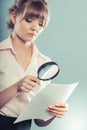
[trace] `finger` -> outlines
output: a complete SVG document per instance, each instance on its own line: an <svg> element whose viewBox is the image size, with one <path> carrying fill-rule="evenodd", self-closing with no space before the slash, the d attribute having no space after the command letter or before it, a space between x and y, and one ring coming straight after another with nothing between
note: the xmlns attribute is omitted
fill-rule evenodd
<svg viewBox="0 0 87 130"><path fill-rule="evenodd" d="M58 104L54 105L56 106L65 108L63 107L66 107L68 108L68 104L66 103L60 103Z"/></svg>
<svg viewBox="0 0 87 130"><path fill-rule="evenodd" d="M26 83L31 86L33 87L31 88L36 88L34 87L38 86L37 82L31 81L31 80Z"/></svg>
<svg viewBox="0 0 87 130"><path fill-rule="evenodd" d="M55 110L59 112L67 112L68 110L68 108L66 107L62 107L55 105L56 106L51 106L47 108L50 110L54 110L55 112Z"/></svg>
<svg viewBox="0 0 87 130"><path fill-rule="evenodd" d="M29 76L29 80L30 80L37 83L39 86L40 84L40 80L36 77L33 76Z"/></svg>
<svg viewBox="0 0 87 130"><path fill-rule="evenodd" d="M61 112L54 110L49 110L49 112L52 112L50 113L59 118L61 117L63 117L68 113L66 112Z"/></svg>
<svg viewBox="0 0 87 130"><path fill-rule="evenodd" d="M23 82L23 83L21 87L22 90L25 91L29 92L29 91L33 89L33 87L29 84L27 82Z"/></svg>
<svg viewBox="0 0 87 130"><path fill-rule="evenodd" d="M57 111L59 113L65 113L69 111L66 109L53 108L54 109L47 109L52 112L56 112Z"/></svg>
<svg viewBox="0 0 87 130"><path fill-rule="evenodd" d="M29 92L29 88L28 90L27 88L22 86L21 90L23 91L21 92Z"/></svg>
<svg viewBox="0 0 87 130"><path fill-rule="evenodd" d="M25 77L23 82L25 82L33 87L37 87L35 86L40 85L40 81L37 77L31 76L27 76Z"/></svg>
<svg viewBox="0 0 87 130"><path fill-rule="evenodd" d="M65 110L66 111L62 110L64 111L60 111L57 109L47 109L51 112L57 114L64 114L68 112Z"/></svg>
<svg viewBox="0 0 87 130"><path fill-rule="evenodd" d="M59 113L56 111L49 111L51 114L59 118L62 117L63 117L68 113L59 112Z"/></svg>

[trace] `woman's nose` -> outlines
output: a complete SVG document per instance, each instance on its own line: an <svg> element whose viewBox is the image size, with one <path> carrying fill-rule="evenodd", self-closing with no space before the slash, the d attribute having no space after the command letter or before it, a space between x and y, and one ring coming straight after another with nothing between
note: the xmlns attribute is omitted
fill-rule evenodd
<svg viewBox="0 0 87 130"><path fill-rule="evenodd" d="M35 31L38 31L39 27L37 20L36 22L35 20L32 24L31 29Z"/></svg>

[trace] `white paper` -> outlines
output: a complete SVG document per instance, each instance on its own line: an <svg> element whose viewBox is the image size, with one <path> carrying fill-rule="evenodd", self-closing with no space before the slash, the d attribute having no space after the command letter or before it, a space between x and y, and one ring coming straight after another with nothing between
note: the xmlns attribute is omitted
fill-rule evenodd
<svg viewBox="0 0 87 130"><path fill-rule="evenodd" d="M54 116L49 112L48 112L47 108L48 110L48 106L50 106L51 104L51 106L59 103L64 102L67 100L74 90L78 84L78 82L70 84L53 84L51 83L46 86L42 91L32 98L31 102L28 103L30 104L28 104L20 115L15 122L16 123L24 120L33 119L40 119L47 120L51 118L52 117Z"/></svg>

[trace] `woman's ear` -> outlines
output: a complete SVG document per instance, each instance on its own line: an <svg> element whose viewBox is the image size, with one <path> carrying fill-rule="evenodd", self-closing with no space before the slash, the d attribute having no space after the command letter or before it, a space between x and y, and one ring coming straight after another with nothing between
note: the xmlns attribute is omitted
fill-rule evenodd
<svg viewBox="0 0 87 130"><path fill-rule="evenodd" d="M16 14L13 10L10 14L11 20L14 25L16 22Z"/></svg>

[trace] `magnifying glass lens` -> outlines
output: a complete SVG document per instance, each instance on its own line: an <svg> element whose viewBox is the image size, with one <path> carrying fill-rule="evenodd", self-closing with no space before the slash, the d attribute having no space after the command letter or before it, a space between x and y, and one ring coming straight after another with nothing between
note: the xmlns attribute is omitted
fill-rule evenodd
<svg viewBox="0 0 87 130"><path fill-rule="evenodd" d="M54 62L48 62L44 64L39 67L38 72L38 77L39 79L44 81L53 79L54 78L58 75L60 69L59 68L58 64Z"/></svg>

